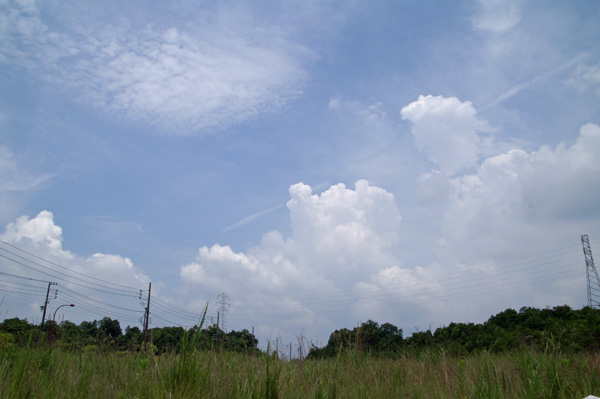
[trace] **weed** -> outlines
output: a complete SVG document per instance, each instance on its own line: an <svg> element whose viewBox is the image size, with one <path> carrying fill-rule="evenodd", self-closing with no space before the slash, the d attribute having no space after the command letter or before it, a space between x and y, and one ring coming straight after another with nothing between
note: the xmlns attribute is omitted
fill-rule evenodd
<svg viewBox="0 0 600 399"><path fill-rule="evenodd" d="M466 398L581 398L600 391L600 355L592 353L560 354L552 348L545 352L523 351L496 354L485 352L459 357L442 353L401 354L393 358L377 357L346 350L339 352L335 358L285 362L269 353L260 356L212 350L202 351L194 348L194 335L189 335L185 351L166 353L158 357L140 352L122 352L72 351L61 348L48 349L44 344L21 348L16 346L0 353L0 397L119 398L352 398L366 397L395 398L427 398L431 397Z"/></svg>

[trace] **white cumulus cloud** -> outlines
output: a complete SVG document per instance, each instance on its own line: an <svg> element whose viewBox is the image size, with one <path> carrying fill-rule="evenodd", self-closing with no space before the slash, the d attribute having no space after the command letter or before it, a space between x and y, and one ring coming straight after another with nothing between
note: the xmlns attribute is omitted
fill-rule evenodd
<svg viewBox="0 0 600 399"><path fill-rule="evenodd" d="M319 195L313 195L311 187L302 183L291 186L288 205L292 227L292 236L285 240L279 232L271 232L265 235L260 246L245 253L236 253L228 246L214 245L210 248L205 246L200 249L197 261L182 268L181 274L185 283L198 283L218 291L232 286L235 281L239 283L263 285L265 290L278 291L282 288L297 287L299 277L304 274L330 281L334 285L343 281L352 283L361 279L391 261L386 252L397 240L397 229L401 219L396 207L393 195L380 188L370 186L366 180L357 181L355 190L349 189L342 184L334 185Z"/></svg>
<svg viewBox="0 0 600 399"><path fill-rule="evenodd" d="M461 102L457 97L427 96L420 95L418 100L402 108L401 112L402 118L412 122L411 130L416 146L428 156L429 160L439 165L442 172L452 175L463 170L476 166L479 156L481 139L480 133L489 132L490 128L486 121L479 119L476 111L470 101Z"/></svg>
<svg viewBox="0 0 600 399"><path fill-rule="evenodd" d="M62 228L54 224L54 217L52 213L48 211L42 211L35 217L31 219L25 215L21 216L13 223L9 223L6 227L5 233L1 236L3 240L8 242L17 243L25 239L32 241L36 245L46 246L53 249L62 250Z"/></svg>
<svg viewBox="0 0 600 399"><path fill-rule="evenodd" d="M0 236L0 248L2 271L7 274L3 276L3 281L23 283L23 278L35 279L33 281L50 281L58 283L52 290L57 293L51 298L50 308L54 308L63 303L75 303L75 308L69 311L69 317L78 320L87 320L100 319L105 316L121 320L121 326L136 325L142 313L138 300L139 290L148 288L149 278L128 259L119 255L97 253L87 257L78 256L63 248L62 228L54 223L54 215L48 211L42 211L34 217L21 216L14 222L8 224L4 232ZM45 286L41 285L38 295L32 294L10 305L12 311L23 317L30 317L30 311L20 307L25 303L26 308L38 309L44 300ZM18 295L9 290L9 297L19 299Z"/></svg>
<svg viewBox="0 0 600 399"><path fill-rule="evenodd" d="M293 232L293 240L303 248L311 248L310 252L318 258L313 260L323 265L323 272L329 272L331 277L335 276L339 279L346 279L338 273L348 274L355 273L363 277L366 270L373 270L388 262L383 259L385 251L397 241L397 229L401 219L396 207L394 195L381 188L370 186L367 181L361 180L356 183L356 190L347 189L342 183L331 187L320 195L313 195L310 186L300 183L290 187L291 198L288 204Z"/></svg>
<svg viewBox="0 0 600 399"><path fill-rule="evenodd" d="M279 325L270 319L272 329L289 328L288 333L303 327L314 326L330 309L312 305L310 295L320 291L335 292L343 296L349 307L357 299L343 293L384 268L393 266L396 261L391 251L398 238L397 231L401 218L396 207L394 196L382 188L370 186L366 180L357 181L354 189L349 189L343 184L334 185L319 195L313 194L310 186L300 183L291 186L289 190L291 199L286 203L291 215L292 235L286 239L277 230L265 234L260 245L243 252L235 252L230 247L217 244L200 248L197 259L192 263L181 267L181 279L190 294L199 290L214 297L223 290L230 294L236 293L239 303L232 306L231 312L239 319L255 314L274 313L278 314Z"/></svg>
<svg viewBox="0 0 600 399"><path fill-rule="evenodd" d="M600 218L600 212L597 205L600 201L600 165L596 162L600 149L600 126L593 124L587 124L581 128L580 135L572 146L561 144L553 148L544 145L536 151L529 153L517 149L486 159L475 174L454 179L455 190L444 223L447 237L462 240L483 237L494 238L489 232L501 233L505 239L515 240L524 239L537 230L550 228L558 230L585 222L591 222Z"/></svg>
<svg viewBox="0 0 600 399"><path fill-rule="evenodd" d="M578 240L581 234L598 235L600 192L600 167L596 161L600 152L600 127L594 123L582 126L578 136L571 145L563 143L554 146L542 146L534 152L513 149L485 159L475 172L458 177L450 177L434 173L423 176L418 193L423 200L421 205L439 216L439 229L436 250L439 262L445 265L459 265L494 264L499 259L515 259L528 256L541 249L563 248L567 245L575 245L575 251L568 260L557 255L549 258L549 266L563 264L563 270L582 260ZM583 273L578 278L565 280L562 293L573 303L581 298ZM531 297L520 301L546 305L544 301L549 296L538 290L530 290ZM544 271L536 276L523 277L524 284L535 278L545 276ZM492 268L502 272L502 266Z"/></svg>

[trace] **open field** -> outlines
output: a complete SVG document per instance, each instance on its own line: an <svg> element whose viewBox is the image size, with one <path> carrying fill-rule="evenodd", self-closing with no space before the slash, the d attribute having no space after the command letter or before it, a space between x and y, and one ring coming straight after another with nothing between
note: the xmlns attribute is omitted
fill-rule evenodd
<svg viewBox="0 0 600 399"><path fill-rule="evenodd" d="M272 356L210 351L190 351L154 356L140 352L103 352L95 350L72 351L42 347L25 348L7 347L0 353L0 397L8 398L366 398L582 398L591 394L600 394L600 355L591 353L567 354L523 350L498 354L484 352L463 357L450 356L441 351L425 351L419 354L402 354L393 359L348 351L336 357L326 359L285 362Z"/></svg>

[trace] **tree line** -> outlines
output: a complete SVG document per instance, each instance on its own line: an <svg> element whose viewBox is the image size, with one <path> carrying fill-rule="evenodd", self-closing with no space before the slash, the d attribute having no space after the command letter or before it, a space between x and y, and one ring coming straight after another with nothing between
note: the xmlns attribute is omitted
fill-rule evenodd
<svg viewBox="0 0 600 399"><path fill-rule="evenodd" d="M495 353L524 348L543 350L548 349L571 352L600 351L600 310L587 307L577 310L564 305L551 308L539 309L531 307L523 307L518 311L509 308L491 317L483 323L454 323L432 330L414 332L410 337L404 339L403 330L390 323L379 324L370 320L351 330L344 328L334 331L324 347L311 347L307 357L316 359L337 356L341 351L352 350L383 356L392 356L410 351L416 353L425 349L439 349L455 355L463 355L484 350ZM102 320L83 321L78 325L69 321L58 323L49 320L41 327L19 318L5 319L0 325L0 348L9 345L27 346L34 342L52 342L66 349L88 349L140 351L144 349L144 333L137 326L121 329L119 321L105 316ZM193 337L194 345L199 349L216 349L247 353L257 353L258 339L247 330L224 332L214 324L206 328L195 326L187 330L182 327L166 327L149 329L146 338L153 353L179 352L186 341Z"/></svg>
<svg viewBox="0 0 600 399"><path fill-rule="evenodd" d="M518 311L509 308L491 317L483 324L467 323L451 323L434 331L417 331L407 338L403 338L403 331L390 323L379 324L370 320L351 330L345 328L335 331L330 335L327 345L321 348L312 346L308 354L308 358L325 358L335 356L342 351L350 349L377 355L391 356L409 351L418 352L426 348L440 349L452 354L461 355L484 350L496 353L511 350L526 348L545 350L550 347L554 350L575 352L600 350L600 310L587 307L577 310L572 309L566 305L551 308L539 309L531 307L523 307Z"/></svg>
<svg viewBox="0 0 600 399"><path fill-rule="evenodd" d="M51 342L66 349L137 351L144 350L144 332L136 326L132 327L128 326L123 331L118 320L105 317L100 320L84 321L78 325L69 321L58 323L48 321L42 326L31 324L25 319L13 318L4 320L0 325L0 345L13 345L24 346L36 342ZM193 335L195 344L198 349L216 349L249 353L257 350L258 341L254 335L247 330L225 332L215 325L201 329L197 325L187 330L182 327L172 327L152 328L147 331L146 343L153 352L158 354L172 351L179 352L184 341L184 337Z"/></svg>

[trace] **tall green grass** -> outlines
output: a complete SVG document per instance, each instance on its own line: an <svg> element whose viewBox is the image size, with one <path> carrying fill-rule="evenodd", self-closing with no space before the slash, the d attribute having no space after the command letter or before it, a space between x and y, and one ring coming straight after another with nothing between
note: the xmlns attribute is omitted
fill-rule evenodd
<svg viewBox="0 0 600 399"><path fill-rule="evenodd" d="M440 350L428 350L415 354L406 353L394 359L373 357L357 351L345 351L330 359L282 361L273 354L241 354L214 350L202 351L194 349L194 336L189 336L182 352L156 356L149 352L104 352L92 349L76 352L31 343L27 348L5 347L0 353L0 398L365 398L575 398L579 399L591 394L600 395L600 355L590 353L566 354L549 350L545 352L523 351L495 354L485 352L464 357L451 356Z"/></svg>

